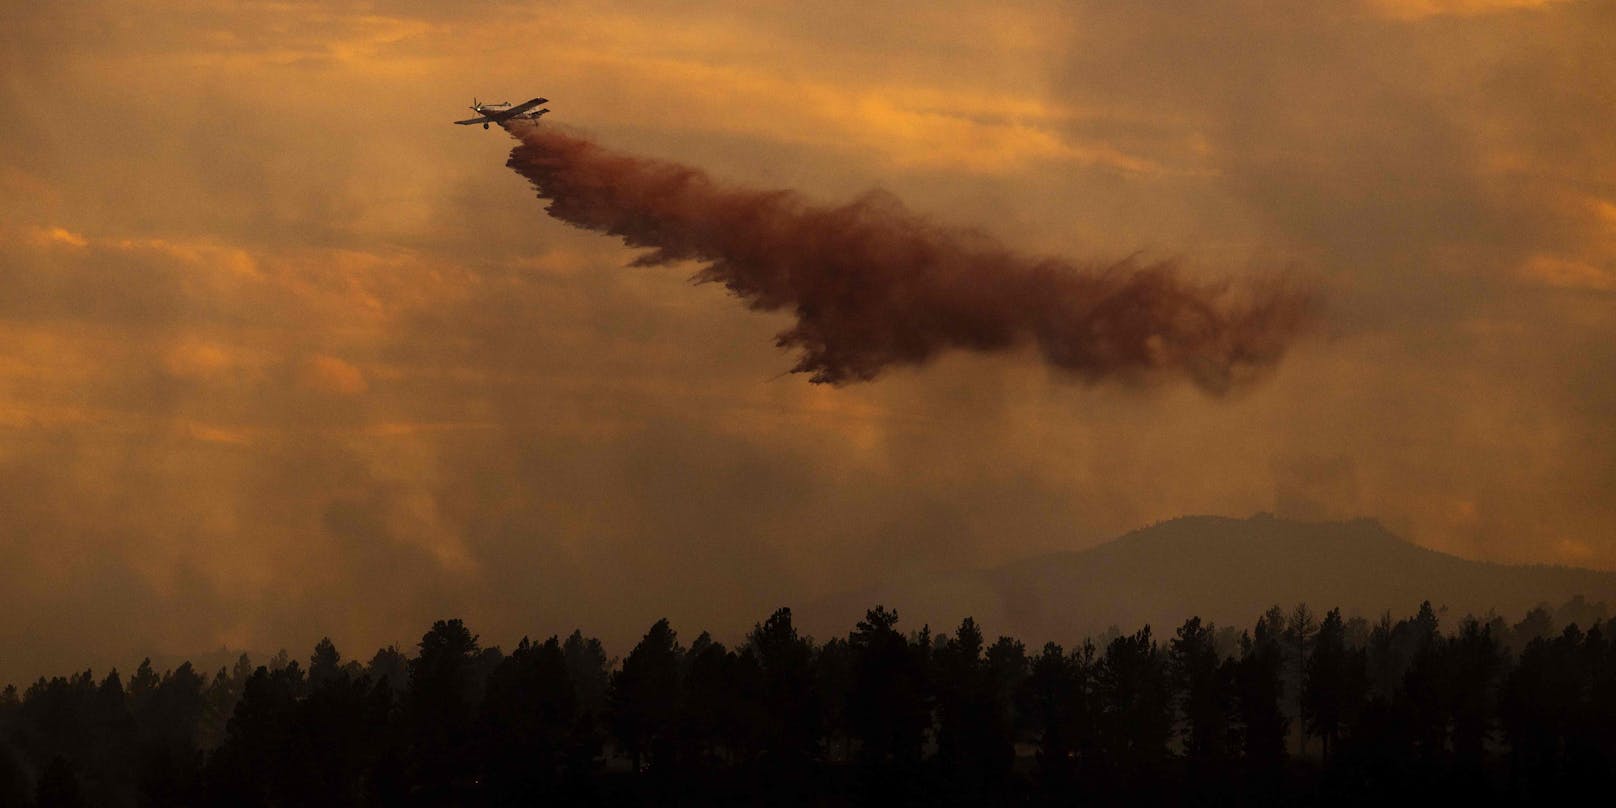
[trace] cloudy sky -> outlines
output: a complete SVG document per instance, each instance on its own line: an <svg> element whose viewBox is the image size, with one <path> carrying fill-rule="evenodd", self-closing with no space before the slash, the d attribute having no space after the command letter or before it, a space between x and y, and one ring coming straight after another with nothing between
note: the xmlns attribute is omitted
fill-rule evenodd
<svg viewBox="0 0 1616 808"><path fill-rule="evenodd" d="M365 2L62 2L0 7L0 679L218 648L305 649L325 633L354 654L416 637L434 617L462 615L492 643L583 627L621 650L656 617L733 634L776 606L885 580L1093 545L1134 527L1185 514L1375 517L1416 543L1471 558L1616 568L1616 58L1616 3L1520 1L861 3ZM696 165L740 187L789 188L831 204L879 187L940 226L972 229L1028 253L1082 261L1175 260L1191 278L1300 277L1326 299L1323 321L1258 383L1221 397L1186 383L1084 384L1045 368L1029 351L991 357L956 353L858 385L811 385L772 340L791 318L747 310L717 285L690 283L697 266L630 267L634 250L550 219L526 182L504 165L514 141L498 130L450 126L472 98L520 101L539 93L552 99L547 120L619 151Z"/></svg>

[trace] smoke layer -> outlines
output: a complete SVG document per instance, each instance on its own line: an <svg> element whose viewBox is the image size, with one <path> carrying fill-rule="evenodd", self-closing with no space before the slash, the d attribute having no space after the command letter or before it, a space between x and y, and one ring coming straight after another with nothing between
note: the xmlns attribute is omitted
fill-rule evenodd
<svg viewBox="0 0 1616 808"><path fill-rule="evenodd" d="M876 190L838 208L812 205L796 192L725 187L697 168L612 152L586 139L551 128L520 124L509 127L520 142L507 164L532 182L551 216L576 226L621 237L630 246L652 249L633 263L644 267L691 260L705 263L696 278L721 283L757 311L791 310L797 323L777 336L778 346L801 351L793 372L809 373L813 382L838 384L873 379L890 366L921 365L946 349L1001 351L1031 342L1049 364L1083 381L1137 380L1164 372L1183 373L1205 390L1221 393L1275 363L1316 312L1312 296L1281 281L1205 284L1185 280L1169 262L1079 266L1068 261L1020 256L980 233L940 227L913 213L892 195Z"/></svg>

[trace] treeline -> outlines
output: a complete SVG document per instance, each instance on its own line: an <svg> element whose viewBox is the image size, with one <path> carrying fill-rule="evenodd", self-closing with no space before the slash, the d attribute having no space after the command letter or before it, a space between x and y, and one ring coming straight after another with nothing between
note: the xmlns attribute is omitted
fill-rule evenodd
<svg viewBox="0 0 1616 808"><path fill-rule="evenodd" d="M284 655L256 667L246 657L208 677L185 664L159 675L147 661L125 680L117 671L52 678L0 692L0 806L261 806L621 804L985 804L1350 802L1371 798L1547 800L1616 786L1616 648L1602 610L1577 601L1571 614L1588 620L1556 631L1552 612L1540 608L1518 623L1467 618L1446 634L1428 602L1411 619L1368 621L1275 606L1246 631L1219 630L1195 617L1160 639L1148 627L1066 649L1052 642L1034 650L1007 636L990 643L970 618L949 634L900 630L897 613L877 606L846 636L818 644L796 631L789 608L776 611L733 649L703 634L684 647L666 620L657 622L620 662L580 632L503 650L485 646L458 620L438 621L410 653L385 647L364 664L344 660L328 639L316 646L306 666Z"/></svg>

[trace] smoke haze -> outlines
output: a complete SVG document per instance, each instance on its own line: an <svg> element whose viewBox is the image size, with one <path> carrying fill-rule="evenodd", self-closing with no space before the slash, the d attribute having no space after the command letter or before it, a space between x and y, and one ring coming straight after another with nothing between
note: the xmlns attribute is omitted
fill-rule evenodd
<svg viewBox="0 0 1616 808"><path fill-rule="evenodd" d="M1616 4L1605 0L1134 0L948 0L927 4L582 2L78 0L0 5L0 683L218 649L306 652L325 633L345 651L412 643L433 619L461 615L492 644L582 628L625 650L658 618L734 640L770 610L849 590L1076 550L1184 513L1375 519L1411 543L1477 560L1616 568L1616 55ZM802 197L772 203L800 214L883 187L925 219L875 199L848 212L980 255L1007 253L984 237L926 223L976 227L1023 256L1070 256L1081 277L1095 257L1179 256L1174 289L1211 292L1220 315L1253 310L1264 289L1219 282L1290 266L1329 307L1302 340L1269 343L1237 331L1164 364L1134 364L1096 385L1037 357L1055 300L1027 303L983 333L1009 340L1011 354L978 352L901 305L887 322L850 307L801 319L796 294L837 295L773 273L754 280L779 310L753 311L720 283L690 286L698 262L638 271L622 241L548 218L528 181L503 166L514 144L504 133L451 125L472 97L515 99L554 98L553 122L580 126L618 152L704 168L719 188L791 188ZM820 345L773 346L801 326L906 327L936 351L916 373L897 331L835 335L882 374L874 384L765 383ZM1209 396L1235 343L1285 349L1281 365L1233 365L1262 379L1237 395ZM934 263L937 281L979 265Z"/></svg>
<svg viewBox="0 0 1616 808"><path fill-rule="evenodd" d="M1313 297L1277 281L1241 288L1188 282L1167 263L1080 267L1056 259L1036 260L1015 254L984 235L939 227L908 210L896 197L876 190L840 207L813 206L795 192L729 188L693 167L614 153L589 140L545 126L519 122L506 125L523 143L512 151L508 165L531 181L553 217L576 226L620 237L631 247L652 249L633 262L642 267L693 260L706 263L696 278L722 284L756 310L790 310L797 323L777 336L777 345L802 352L792 372L809 373L813 382L836 384L871 380L893 365L922 365L944 350L1002 351L1031 340L1048 363L1084 381L1137 378L1156 371L1183 373L1205 390L1221 393L1276 362L1314 313Z"/></svg>

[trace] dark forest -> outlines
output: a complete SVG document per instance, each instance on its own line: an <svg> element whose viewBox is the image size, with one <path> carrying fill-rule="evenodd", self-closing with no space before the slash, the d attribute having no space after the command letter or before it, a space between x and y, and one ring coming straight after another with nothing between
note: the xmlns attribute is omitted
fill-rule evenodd
<svg viewBox="0 0 1616 808"><path fill-rule="evenodd" d="M83 672L5 688L0 697L0 804L7 806L327 806L380 805L923 804L1356 803L1368 799L1539 801L1613 786L1616 757L1616 653L1604 607L1577 599L1556 610L1541 606L1517 622L1467 617L1448 628L1428 601L1411 618L1374 620L1275 606L1244 631L1188 620L1168 633L1112 631L1069 650L1051 642L1035 649L1007 636L990 642L972 619L947 634L901 626L897 612L877 606L846 636L818 643L795 630L790 609L778 609L731 649L703 632L686 646L662 619L620 660L580 632L535 642L525 637L510 651L486 645L460 620L437 621L413 649L383 648L365 663L346 661L328 639L304 663L283 653L261 666L246 657L210 676L186 664L160 674L146 660L132 674Z"/></svg>

